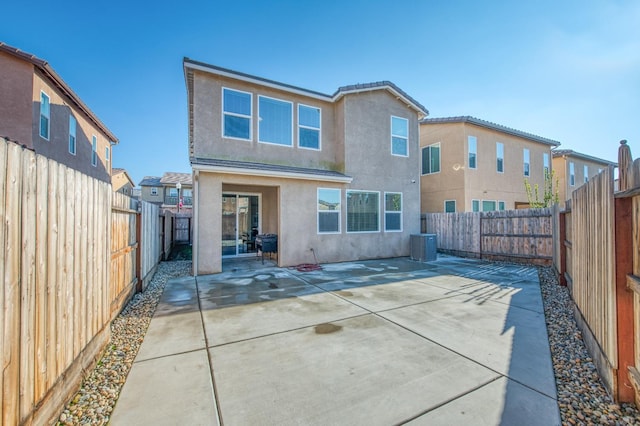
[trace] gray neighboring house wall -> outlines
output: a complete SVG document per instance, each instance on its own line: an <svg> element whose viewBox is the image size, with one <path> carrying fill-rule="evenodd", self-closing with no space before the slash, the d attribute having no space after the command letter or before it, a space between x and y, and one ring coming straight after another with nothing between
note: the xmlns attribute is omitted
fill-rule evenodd
<svg viewBox="0 0 640 426"><path fill-rule="evenodd" d="M179 201L181 200L180 211L181 215L190 215L192 211L193 200L192 191L193 189L191 173L165 172L162 177L149 176L145 176L139 184L140 188L140 199L149 202L159 205L162 210L169 210L177 214ZM177 183L180 183L181 187L178 192Z"/></svg>
<svg viewBox="0 0 640 426"><path fill-rule="evenodd" d="M250 232L278 235L278 264L282 267L315 262L335 262L409 255L409 235L420 232L420 185L419 120L428 114L426 108L389 81L340 87L333 96L195 61L185 58L183 62L189 114L189 151L194 181L194 271L196 275L221 272L223 256L250 256L253 248L247 236Z"/></svg>

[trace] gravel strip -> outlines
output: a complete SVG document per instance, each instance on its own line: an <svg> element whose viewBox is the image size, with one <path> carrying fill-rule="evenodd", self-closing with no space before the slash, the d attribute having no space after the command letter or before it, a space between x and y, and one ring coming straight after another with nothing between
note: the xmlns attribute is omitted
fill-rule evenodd
<svg viewBox="0 0 640 426"><path fill-rule="evenodd" d="M567 287L559 286L552 267L538 268L550 346L556 381L559 406L563 425L640 425L640 412L631 404L615 404L606 391L600 379L595 366L585 346L573 315L573 304Z"/></svg>
<svg viewBox="0 0 640 426"><path fill-rule="evenodd" d="M95 368L84 381L81 387L62 412L58 421L58 425L103 425L108 423L109 419L133 362L137 354L166 283L171 278L190 275L191 271L191 261L181 261L177 262L161 262L152 280L144 292L136 294L123 310L111 324L111 339Z"/></svg>
<svg viewBox="0 0 640 426"><path fill-rule="evenodd" d="M640 425L640 412L631 404L615 404L607 393L585 346L573 316L572 303L567 287L560 286L551 267L539 267L539 274L548 334L557 386L559 406L563 425ZM170 278L190 275L191 261L161 262L146 292L135 295L119 316L111 324L111 340L96 367L85 380L80 389L65 408L58 421L58 425L102 425L107 424L125 380L136 356L165 285Z"/></svg>

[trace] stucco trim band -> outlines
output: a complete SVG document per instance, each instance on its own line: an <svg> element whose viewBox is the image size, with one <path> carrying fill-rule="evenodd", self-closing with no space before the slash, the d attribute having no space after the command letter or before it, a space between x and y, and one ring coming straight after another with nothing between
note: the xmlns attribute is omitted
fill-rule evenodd
<svg viewBox="0 0 640 426"><path fill-rule="evenodd" d="M243 168L219 166L207 165L199 165L193 164L192 167L194 171L205 172L210 172L239 175L252 176L273 177L278 178L293 179L345 183L351 183L354 178L347 176L332 176L309 173L300 173L283 171L263 170L256 170Z"/></svg>

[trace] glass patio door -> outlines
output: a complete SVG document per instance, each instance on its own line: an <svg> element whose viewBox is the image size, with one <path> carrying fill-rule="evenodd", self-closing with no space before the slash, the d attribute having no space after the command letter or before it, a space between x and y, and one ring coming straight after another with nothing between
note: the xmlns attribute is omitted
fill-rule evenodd
<svg viewBox="0 0 640 426"><path fill-rule="evenodd" d="M259 212L260 202L260 196L251 194L223 194L222 201L222 256L226 257L231 256L237 256L256 252L255 241L255 236L258 234L260 226L260 216Z"/></svg>

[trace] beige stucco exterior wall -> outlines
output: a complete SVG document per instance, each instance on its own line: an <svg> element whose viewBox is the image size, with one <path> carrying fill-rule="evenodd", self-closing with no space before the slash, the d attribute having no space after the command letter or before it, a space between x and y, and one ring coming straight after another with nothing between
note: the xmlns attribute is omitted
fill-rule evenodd
<svg viewBox="0 0 640 426"><path fill-rule="evenodd" d="M213 158L283 165L294 164L299 167L312 168L319 168L338 171L343 171L343 155L336 143L334 107L332 103L311 97L298 95L264 86L259 86L238 80L221 77L214 78L206 73L194 70L194 120L197 124L194 128L194 157ZM259 96L265 96L293 103L292 130L292 147L259 142L258 117ZM222 92L224 88L252 93L252 140L248 141L222 137ZM321 108L321 150L311 150L298 147L298 104Z"/></svg>
<svg viewBox="0 0 640 426"><path fill-rule="evenodd" d="M530 159L530 175L528 179L532 187L537 184L542 189L544 182L543 154L548 153L551 168L551 146L546 144L468 123L422 123L421 128L421 147L441 142L441 172L422 176L422 212L444 212L444 200L456 199L456 211L472 211L472 200L478 200L482 207L482 201L505 201L505 209L513 209L522 204L528 204L524 181L524 148L529 149ZM468 167L468 136L475 136L477 141L477 166L474 170ZM496 166L497 142L504 144L504 172L498 172Z"/></svg>
<svg viewBox="0 0 640 426"><path fill-rule="evenodd" d="M33 91L31 95L32 109L31 131L34 149L39 153L67 165L88 175L111 183L111 166L114 154L110 151L110 160L106 161L105 150L108 146L112 152L108 137L74 106L71 101L36 71L33 75ZM40 137L39 130L41 91L50 97L50 125L49 140ZM77 122L76 127L76 155L69 153L69 117L72 113ZM92 152L92 135L97 137L97 163L94 167L91 162Z"/></svg>
<svg viewBox="0 0 640 426"><path fill-rule="evenodd" d="M141 186L141 200L158 204L164 203L164 187L162 186L153 187L149 186ZM157 188L157 195L151 195L152 188Z"/></svg>
<svg viewBox="0 0 640 426"><path fill-rule="evenodd" d="M32 112L31 96L33 83L33 65L0 51L0 135L10 139L28 147L33 147L31 126Z"/></svg>

